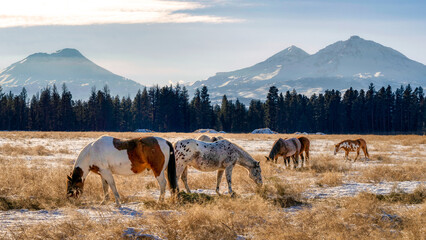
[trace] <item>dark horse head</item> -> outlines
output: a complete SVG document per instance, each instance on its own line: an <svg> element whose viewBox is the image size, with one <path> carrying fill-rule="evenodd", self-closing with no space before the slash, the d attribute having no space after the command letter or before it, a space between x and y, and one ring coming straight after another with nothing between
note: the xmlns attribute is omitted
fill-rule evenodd
<svg viewBox="0 0 426 240"><path fill-rule="evenodd" d="M83 174L83 170L79 167L76 167L72 173L73 174L68 175L67 178L67 196L68 198L72 197L75 198L79 198L83 192L84 182L82 179Z"/></svg>
<svg viewBox="0 0 426 240"><path fill-rule="evenodd" d="M271 161L275 160L275 159L277 155L280 151L282 144L283 139L281 138L279 138L279 139L275 141L270 151L269 156L265 156L265 158L268 160L266 161Z"/></svg>

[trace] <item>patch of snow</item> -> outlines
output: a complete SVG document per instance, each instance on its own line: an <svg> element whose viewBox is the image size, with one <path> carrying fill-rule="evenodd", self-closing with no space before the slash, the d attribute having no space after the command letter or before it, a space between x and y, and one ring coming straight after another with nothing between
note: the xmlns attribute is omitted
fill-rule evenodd
<svg viewBox="0 0 426 240"><path fill-rule="evenodd" d="M378 77L385 76L380 72L376 72L374 75L374 77Z"/></svg>
<svg viewBox="0 0 426 240"><path fill-rule="evenodd" d="M357 73L359 74L355 74L352 76L362 79L367 79L372 77L370 73Z"/></svg>
<svg viewBox="0 0 426 240"><path fill-rule="evenodd" d="M262 128L260 129L256 129L251 132L251 134L277 134L277 132L270 130L272 129L266 128Z"/></svg>
<svg viewBox="0 0 426 240"><path fill-rule="evenodd" d="M193 132L195 133L219 133L219 132L213 129L199 129L195 131Z"/></svg>
<svg viewBox="0 0 426 240"><path fill-rule="evenodd" d="M155 131L148 129L137 129L133 132L147 133L152 133Z"/></svg>
<svg viewBox="0 0 426 240"><path fill-rule="evenodd" d="M391 193L395 186L400 190L407 193L412 192L420 185L425 185L426 183L425 181L404 181L402 182L381 182L376 184L370 183L356 183L358 182L351 183L347 183L340 186L333 187L327 188L312 188L302 194L305 198L327 198L331 197L333 198L348 197L352 197L357 195L362 192L370 192L376 194L387 194Z"/></svg>
<svg viewBox="0 0 426 240"><path fill-rule="evenodd" d="M230 80L220 85L219 87L223 87L227 85L232 81Z"/></svg>
<svg viewBox="0 0 426 240"><path fill-rule="evenodd" d="M281 65L277 65L279 66L274 72L268 73L262 73L258 75L253 77L252 79L255 80L268 80L274 77L279 73L281 69Z"/></svg>

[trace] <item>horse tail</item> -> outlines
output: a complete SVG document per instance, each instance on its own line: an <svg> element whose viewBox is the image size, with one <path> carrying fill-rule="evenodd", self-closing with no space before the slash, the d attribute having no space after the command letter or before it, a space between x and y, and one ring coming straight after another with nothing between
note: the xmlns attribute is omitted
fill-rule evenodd
<svg viewBox="0 0 426 240"><path fill-rule="evenodd" d="M171 188L173 193L176 191L177 187L176 165L176 162L173 144L168 141L166 141L170 149L169 152L169 159L167 171L167 175L170 188Z"/></svg>
<svg viewBox="0 0 426 240"><path fill-rule="evenodd" d="M367 144L365 144L365 149L367 157L369 158L369 152L368 154Z"/></svg>
<svg viewBox="0 0 426 240"><path fill-rule="evenodd" d="M308 161L310 157L309 156L310 146L310 142L308 139L306 142L305 152L306 158Z"/></svg>

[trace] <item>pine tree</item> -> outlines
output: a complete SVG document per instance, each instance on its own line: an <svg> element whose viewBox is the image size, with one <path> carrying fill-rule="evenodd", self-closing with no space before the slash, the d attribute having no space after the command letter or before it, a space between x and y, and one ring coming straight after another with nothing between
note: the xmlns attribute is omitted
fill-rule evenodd
<svg viewBox="0 0 426 240"><path fill-rule="evenodd" d="M265 104L265 126L273 130L277 130L278 116L278 90L275 86L271 86L269 90Z"/></svg>

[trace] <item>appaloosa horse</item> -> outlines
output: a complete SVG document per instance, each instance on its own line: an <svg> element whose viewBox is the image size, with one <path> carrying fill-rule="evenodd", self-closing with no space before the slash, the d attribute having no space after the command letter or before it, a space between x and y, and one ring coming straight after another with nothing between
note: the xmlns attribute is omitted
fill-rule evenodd
<svg viewBox="0 0 426 240"><path fill-rule="evenodd" d="M176 170L174 150L172 144L164 139L157 137L150 137L138 138L130 140L122 140L108 136L102 136L87 145L80 153L76 161L71 175L67 177L67 196L78 198L82 194L85 180L90 171L100 175L102 181L104 196L103 205L109 198L108 185L114 194L117 206L121 205L119 195L114 181L113 174L124 175L132 175L140 173L147 169L152 170L160 186L160 201L164 200L166 184L165 172L167 168L167 177L173 195L177 187Z"/></svg>
<svg viewBox="0 0 426 240"><path fill-rule="evenodd" d="M206 135L200 135L197 139L197 140L207 142L215 142L219 140L223 140L224 138L220 136L214 137L210 137Z"/></svg>
<svg viewBox="0 0 426 240"><path fill-rule="evenodd" d="M360 149L362 149L364 153L365 158L364 159L364 163L369 157L369 153L368 153L366 141L364 139L360 138L361 139L351 140L345 140L335 145L334 155L336 155L339 150L342 149L345 151L345 159L346 161L351 160L348 158L349 152L355 152L355 150L357 154L354 160L355 163L360 153Z"/></svg>
<svg viewBox="0 0 426 240"><path fill-rule="evenodd" d="M279 139L275 141L270 151L269 156L265 156L268 162L269 161L274 161L276 164L277 162L278 157L282 156L284 160L284 164L289 167L289 158L287 163L285 158L289 157L293 157L293 169L294 167L295 169L298 164L298 160L301 150L301 142L296 138L285 139L279 138Z"/></svg>
<svg viewBox="0 0 426 240"><path fill-rule="evenodd" d="M249 177L258 184L262 184L261 170L259 162L255 160L245 151L240 147L227 140L222 140L211 143L200 141L193 139L188 139L175 142L175 149L177 169L177 178L181 177L185 185L188 194L190 191L187 181L188 166L191 166L201 171L207 172L218 171L217 176L217 182L216 191L220 196L219 187L224 171L225 172L229 190L229 194L233 195L233 192L231 184L232 180L232 170L236 164L240 165L249 171Z"/></svg>

